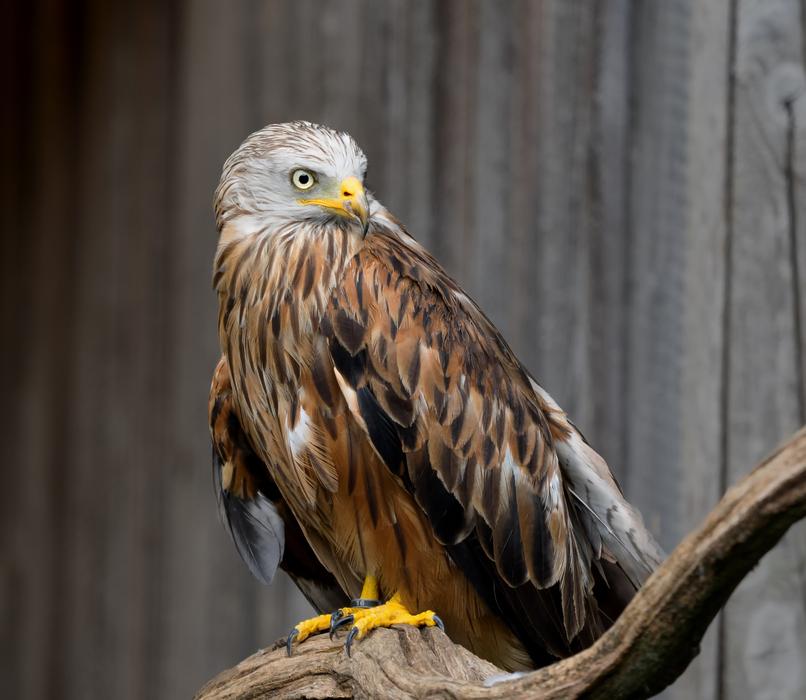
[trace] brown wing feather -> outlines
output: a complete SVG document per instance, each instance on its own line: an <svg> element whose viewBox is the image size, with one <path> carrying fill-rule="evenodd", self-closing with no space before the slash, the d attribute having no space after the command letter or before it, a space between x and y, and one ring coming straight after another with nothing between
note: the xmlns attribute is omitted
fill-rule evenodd
<svg viewBox="0 0 806 700"><path fill-rule="evenodd" d="M533 626L543 626L547 616L559 630L538 632L540 644L559 654L567 653L576 637L584 645L597 635L608 621L602 618L593 591L598 579L601 589L610 581L593 563L599 556L618 563L616 555L603 547L599 527L592 527L589 513L584 523L562 468L559 446L577 433L562 411L535 385L493 325L426 252L394 226L376 225L335 292L320 329L328 337L333 363L348 402L381 458L402 480L429 517L435 534L470 577L485 581L488 604L493 586L510 598L504 612L512 618L537 605L546 613ZM617 486L608 496L622 502Z"/></svg>
<svg viewBox="0 0 806 700"><path fill-rule="evenodd" d="M347 604L349 599L332 574L321 564L308 543L296 519L280 493L265 464L257 457L241 427L232 399L228 364L222 356L214 373L209 400L209 418L213 449L213 468L220 515L242 557L256 577L268 584L277 565L289 574L312 605L320 612L329 612ZM281 524L280 536L284 543L277 561L265 561L265 556L274 557L276 550L261 548L260 542L268 529L273 537L277 519Z"/></svg>

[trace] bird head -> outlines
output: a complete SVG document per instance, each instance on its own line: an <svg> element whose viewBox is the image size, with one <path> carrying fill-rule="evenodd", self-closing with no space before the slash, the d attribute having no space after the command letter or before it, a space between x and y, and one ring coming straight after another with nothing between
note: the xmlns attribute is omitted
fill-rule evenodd
<svg viewBox="0 0 806 700"><path fill-rule="evenodd" d="M225 163L215 198L216 220L220 232L230 220L244 233L252 231L271 231L273 227L302 222L326 222L335 220L354 228L364 236L367 230L370 213L370 198L364 187L367 159L351 136L327 127L301 121L270 125L250 135Z"/></svg>

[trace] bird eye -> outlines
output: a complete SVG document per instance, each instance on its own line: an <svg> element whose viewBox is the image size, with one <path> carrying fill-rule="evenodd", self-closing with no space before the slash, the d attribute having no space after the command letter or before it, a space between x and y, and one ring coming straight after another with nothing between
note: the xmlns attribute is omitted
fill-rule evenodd
<svg viewBox="0 0 806 700"><path fill-rule="evenodd" d="M295 169L291 175L291 181L294 186L295 187L300 190L309 190L315 183L315 177L313 173L304 169Z"/></svg>

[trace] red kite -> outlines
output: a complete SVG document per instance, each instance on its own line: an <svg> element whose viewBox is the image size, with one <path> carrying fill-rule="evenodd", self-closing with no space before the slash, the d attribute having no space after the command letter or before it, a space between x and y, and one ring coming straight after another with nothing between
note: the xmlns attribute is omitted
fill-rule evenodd
<svg viewBox="0 0 806 700"><path fill-rule="evenodd" d="M220 239L214 266L222 356L211 387L210 416L220 509L240 554L257 577L270 582L278 565L287 570L321 614L294 627L288 644L346 623L352 626L346 645L376 627L402 623L443 626L451 638L505 670L540 667L588 646L610 625L663 556L639 515L626 501L608 467L553 400L528 373L491 322L436 261L365 188L366 157L349 135L306 122L270 125L250 136L226 162L214 202Z"/></svg>

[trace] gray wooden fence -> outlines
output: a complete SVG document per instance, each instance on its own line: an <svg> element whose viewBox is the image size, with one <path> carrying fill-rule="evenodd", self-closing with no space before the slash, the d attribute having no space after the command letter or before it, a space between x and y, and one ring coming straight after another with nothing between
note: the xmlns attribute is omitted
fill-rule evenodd
<svg viewBox="0 0 806 700"><path fill-rule="evenodd" d="M248 132L268 122L303 117L352 131L369 155L371 186L481 303L525 361L603 453L662 541L669 549L697 524L725 488L805 421L806 237L806 3L798 0L562 0L495 2L380 0L54 2L12 3L0 24L3 100L0 264L2 480L0 519L0 695L17 698L186 698L208 677L281 634L307 610L286 580L266 590L252 581L215 517L205 419L207 386L217 353L210 274L215 237L210 201L222 161ZM748 576L708 634L698 660L667 694L675 698L803 698L806 694L806 529L799 526Z"/></svg>

